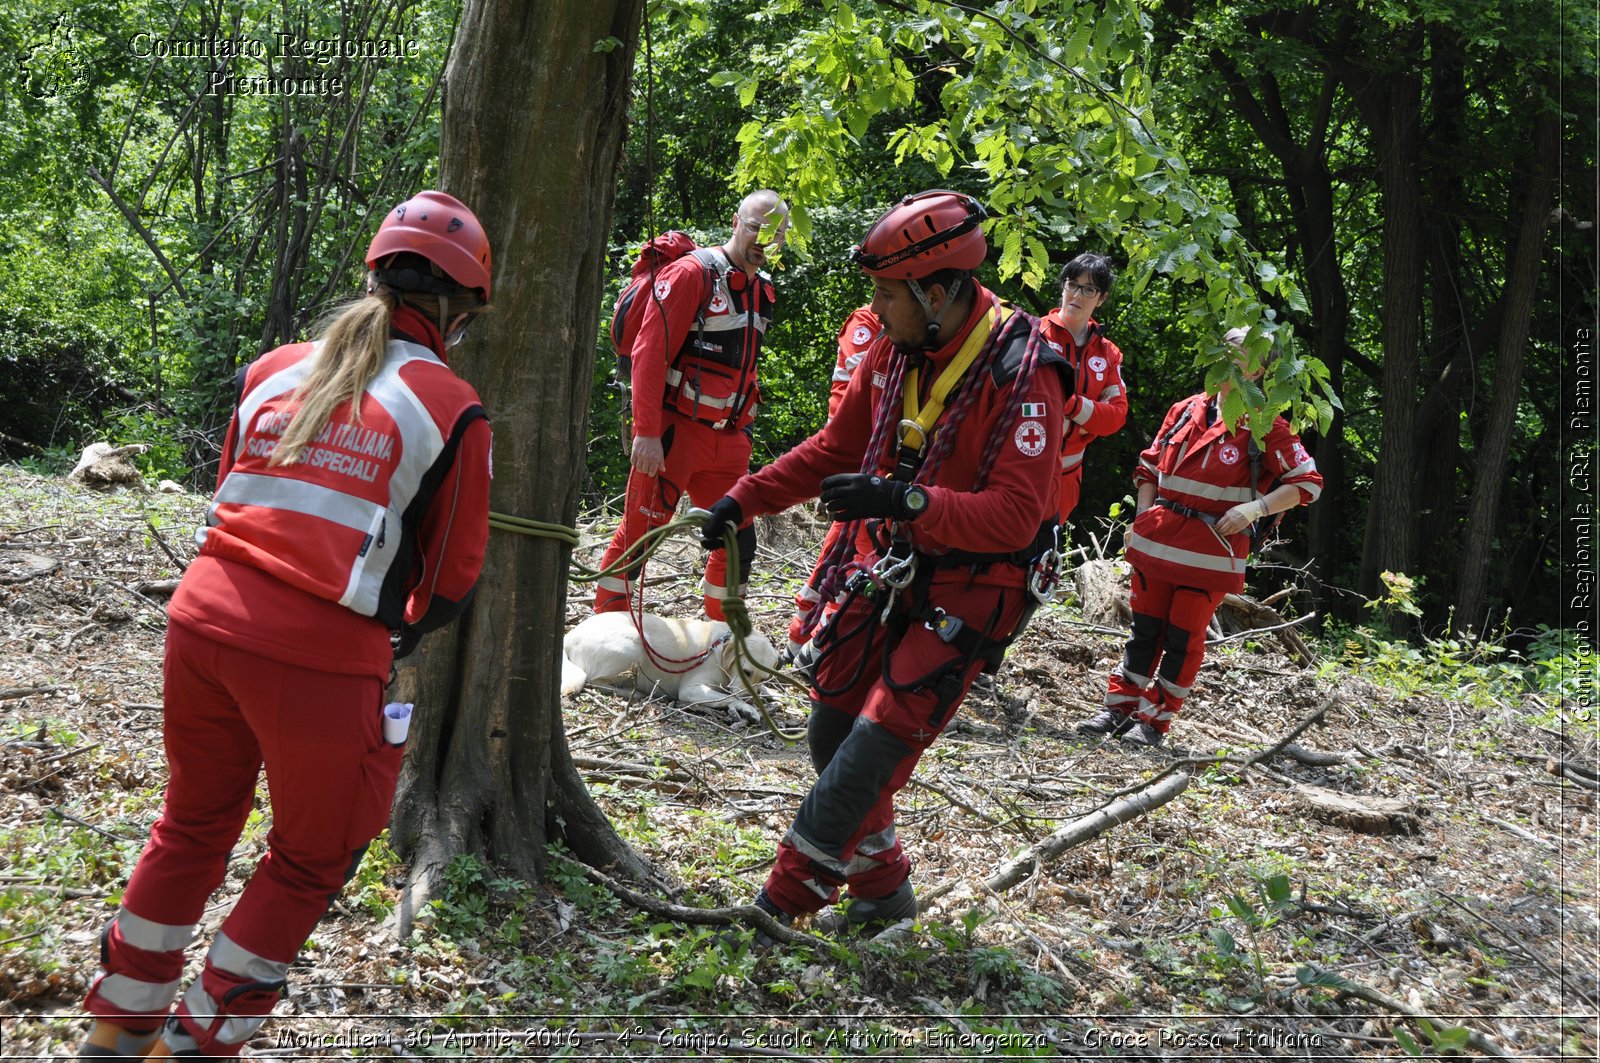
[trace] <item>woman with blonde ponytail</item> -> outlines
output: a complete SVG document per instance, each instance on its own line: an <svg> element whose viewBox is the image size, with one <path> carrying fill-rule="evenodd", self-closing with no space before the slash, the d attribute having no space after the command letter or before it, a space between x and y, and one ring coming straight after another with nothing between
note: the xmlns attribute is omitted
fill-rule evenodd
<svg viewBox="0 0 1600 1063"><path fill-rule="evenodd" d="M455 619L470 602L482 564L487 533L490 429L477 392L450 369L446 356L491 295L491 254L484 228L465 204L442 192L421 192L388 213L368 249L366 291L327 320L316 340L270 350L242 371L207 525L196 534L201 549L172 598L164 671L164 736L171 774L163 809L102 940L102 965L84 1005L96 1018L79 1058L235 1056L271 1012L301 946L388 818L405 737L384 729L384 690L395 658L412 650L421 634ZM201 974L179 999L185 950L245 823L263 766L270 784L272 822L268 850L211 945Z"/></svg>

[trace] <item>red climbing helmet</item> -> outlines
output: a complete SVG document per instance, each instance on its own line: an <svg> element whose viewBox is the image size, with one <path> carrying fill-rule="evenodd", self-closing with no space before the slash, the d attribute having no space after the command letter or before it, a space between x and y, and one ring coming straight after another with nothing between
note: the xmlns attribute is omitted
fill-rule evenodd
<svg viewBox="0 0 1600 1063"><path fill-rule="evenodd" d="M979 201L965 194L943 190L929 190L907 196L881 216L866 233L860 244L850 249L849 259L870 275L887 279L918 280L944 269L973 271L984 261L988 246L980 224L987 216Z"/></svg>
<svg viewBox="0 0 1600 1063"><path fill-rule="evenodd" d="M397 206L386 216L367 251L366 266L376 270L379 260L399 252L410 252L428 259L461 287L478 290L485 302L489 300L491 283L491 249L483 227L471 210L451 195L436 191L423 191Z"/></svg>

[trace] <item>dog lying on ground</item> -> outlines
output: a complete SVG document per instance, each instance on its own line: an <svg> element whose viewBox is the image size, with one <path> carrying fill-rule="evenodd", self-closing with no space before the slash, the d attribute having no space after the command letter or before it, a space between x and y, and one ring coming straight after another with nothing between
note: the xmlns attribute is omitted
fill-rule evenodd
<svg viewBox="0 0 1600 1063"><path fill-rule="evenodd" d="M646 651L632 617L628 612L606 612L589 617L564 636L561 688L562 697L578 692L589 682L611 681L632 673L636 689L648 693L658 688L682 703L723 706L739 719L752 724L761 721L759 710L728 691L743 689L735 662L735 644L727 623L643 614L642 626L655 660ZM756 632L745 643L750 658L769 669L777 667L778 655L770 640ZM703 659L691 666L690 661L703 654Z"/></svg>

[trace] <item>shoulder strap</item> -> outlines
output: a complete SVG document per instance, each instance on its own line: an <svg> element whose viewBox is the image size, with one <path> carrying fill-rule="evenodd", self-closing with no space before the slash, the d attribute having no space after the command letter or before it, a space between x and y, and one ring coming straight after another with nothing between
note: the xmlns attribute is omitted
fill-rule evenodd
<svg viewBox="0 0 1600 1063"><path fill-rule="evenodd" d="M1159 445L1164 447L1184 428L1191 419L1194 411L1194 406L1192 402L1185 407L1183 412L1168 431L1159 438Z"/></svg>
<svg viewBox="0 0 1600 1063"><path fill-rule="evenodd" d="M1005 323L1013 311L1007 306L999 303L980 319L950 362L935 380L926 405L920 403L920 369L914 366L905 371L902 403L904 428L915 427L924 442L929 436L933 426L942 414L948 400L984 348L991 332Z"/></svg>

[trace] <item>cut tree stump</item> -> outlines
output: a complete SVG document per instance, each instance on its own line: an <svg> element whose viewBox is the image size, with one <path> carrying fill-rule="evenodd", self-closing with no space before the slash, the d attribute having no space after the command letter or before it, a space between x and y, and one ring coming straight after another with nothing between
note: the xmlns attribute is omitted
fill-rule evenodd
<svg viewBox="0 0 1600 1063"><path fill-rule="evenodd" d="M1276 629L1269 632L1277 638L1290 658L1305 666L1316 663L1315 655L1295 631L1287 625L1291 622L1275 610L1246 595L1229 593L1225 596L1217 611L1216 621L1225 636L1246 631Z"/></svg>
<svg viewBox="0 0 1600 1063"><path fill-rule="evenodd" d="M1091 560L1078 565L1071 573L1083 618L1089 623L1110 627L1128 627L1132 618L1128 605L1131 569L1126 562L1109 560Z"/></svg>
<svg viewBox="0 0 1600 1063"><path fill-rule="evenodd" d="M1420 829L1420 814L1418 802L1411 800L1366 796L1359 797L1311 785L1301 785L1294 790L1300 802L1313 818L1356 832L1375 835L1414 834Z"/></svg>

